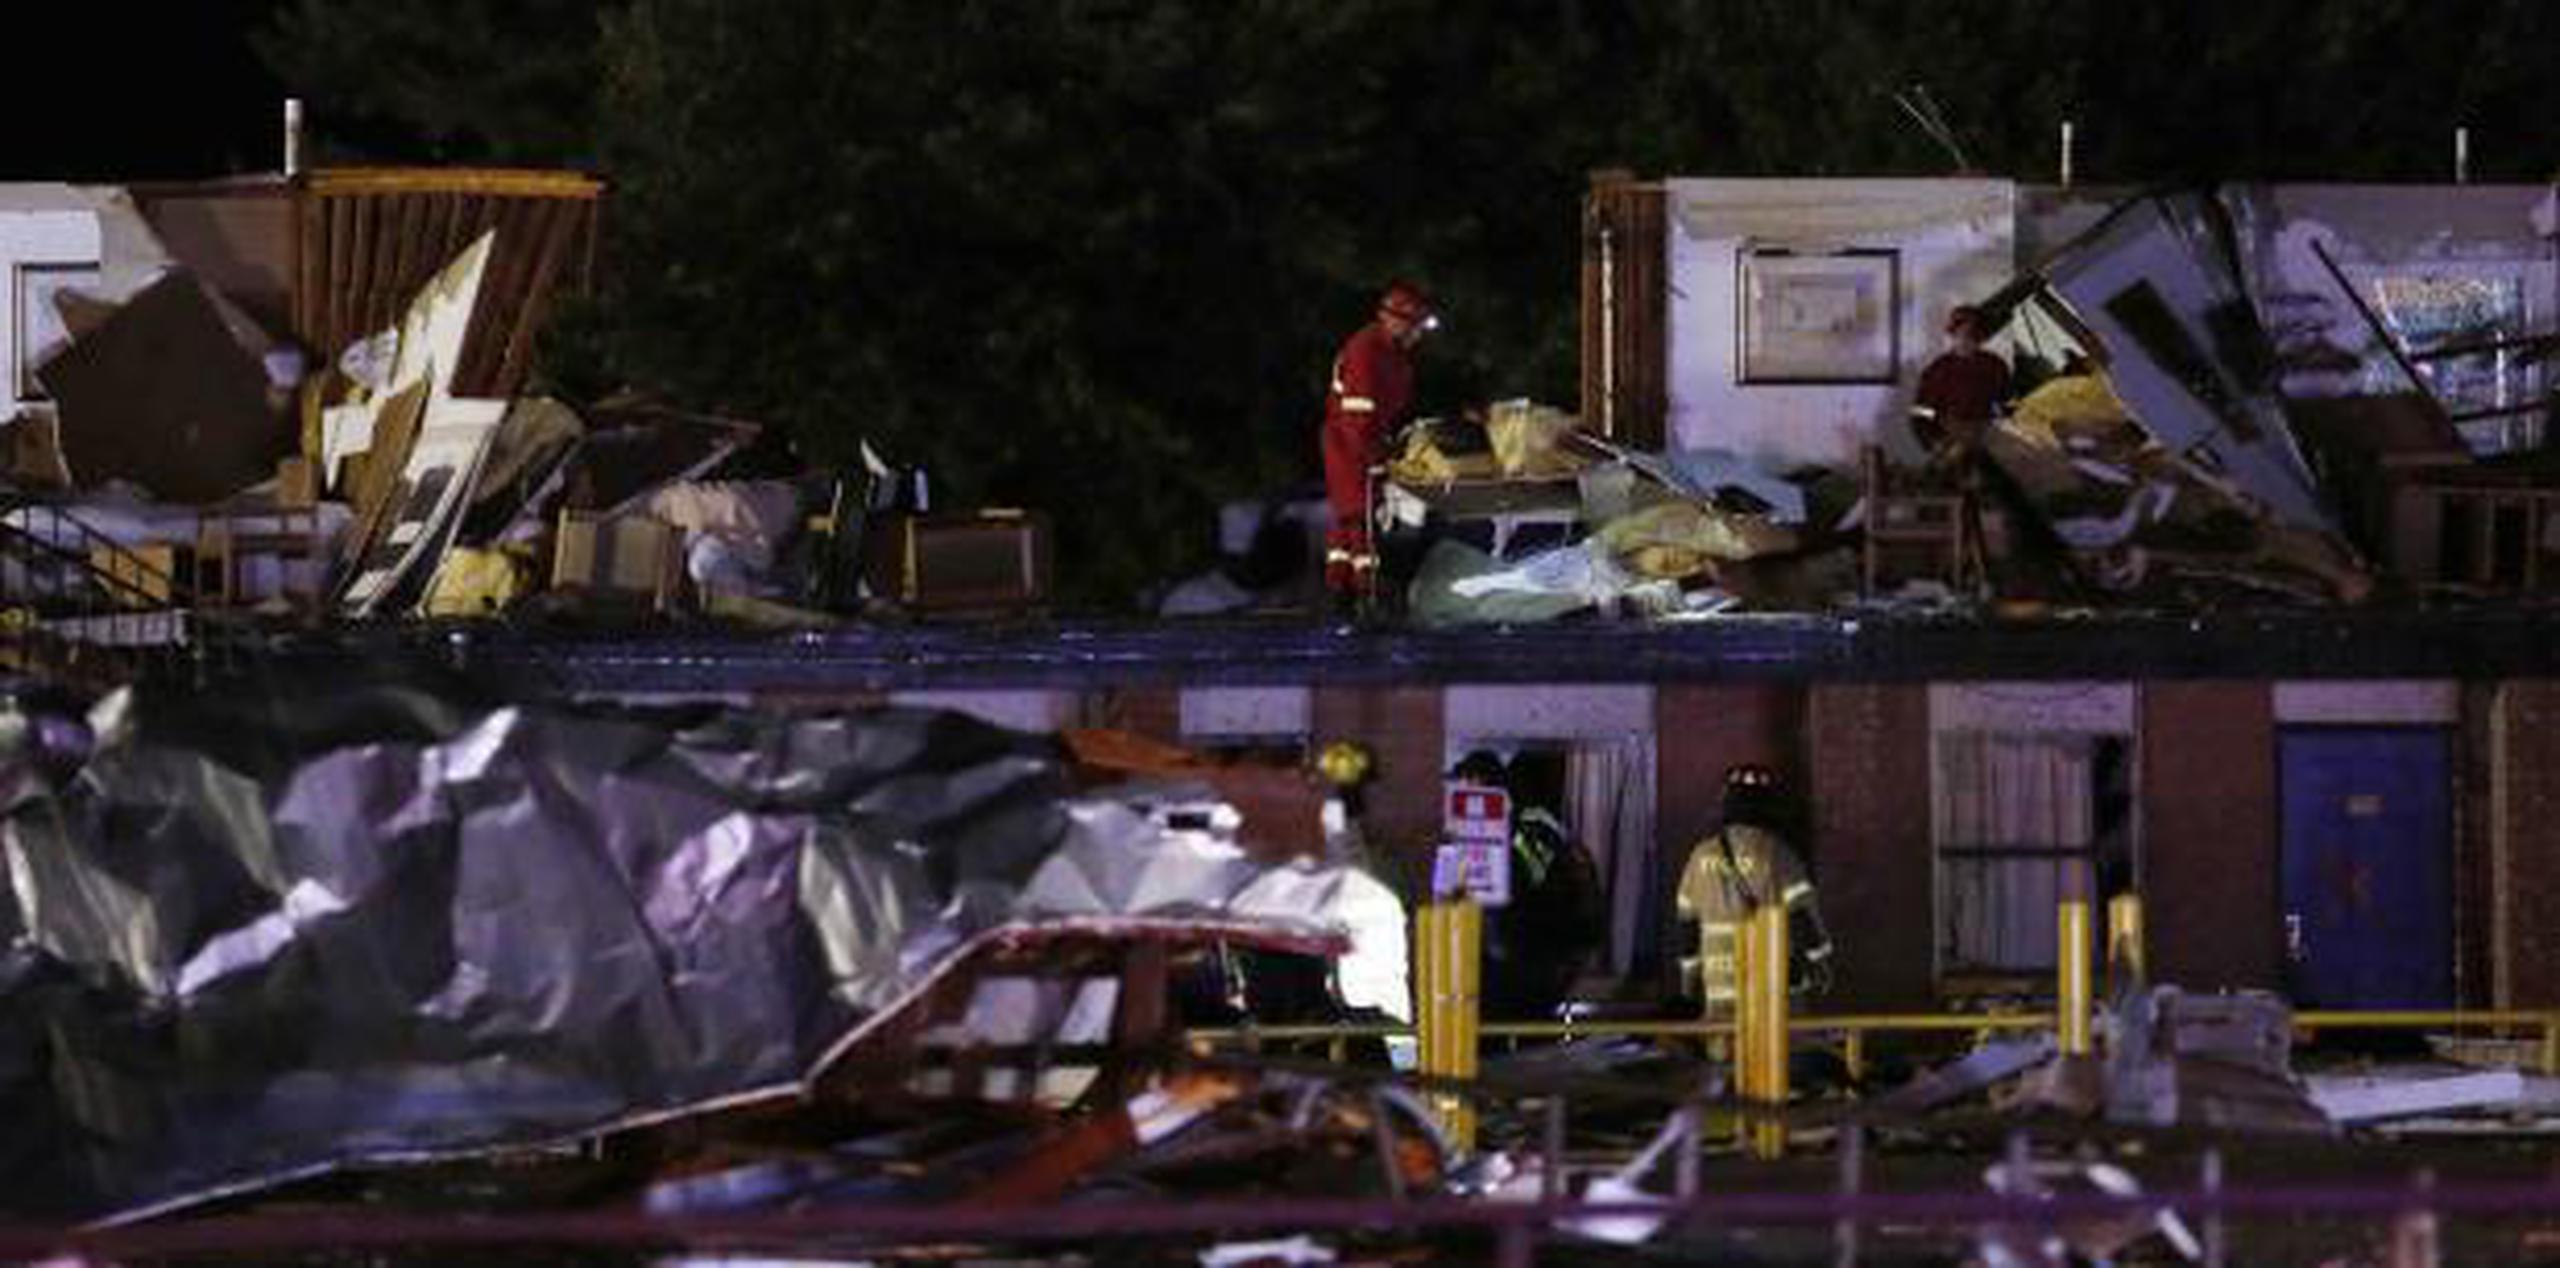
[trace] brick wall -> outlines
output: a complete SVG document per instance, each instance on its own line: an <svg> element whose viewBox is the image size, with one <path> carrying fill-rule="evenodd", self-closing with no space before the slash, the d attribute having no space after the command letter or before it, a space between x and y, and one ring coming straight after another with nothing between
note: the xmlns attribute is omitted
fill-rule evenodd
<svg viewBox="0 0 2560 1268"><path fill-rule="evenodd" d="M2281 948L2278 794L2272 693L2265 682L2152 682L2142 687L2140 730L2142 876L2152 977L2198 990L2278 986Z"/></svg>
<svg viewBox="0 0 2560 1268"><path fill-rule="evenodd" d="M1363 828L1383 871L1409 899L1427 886L1431 850L1439 835L1444 752L1442 694L1437 687L1358 688L1321 686L1313 692L1311 707L1314 746L1345 738L1367 744L1374 755L1376 773L1368 792Z"/></svg>
<svg viewBox="0 0 2560 1268"><path fill-rule="evenodd" d="M789 689L768 689L754 692L753 704L760 709L791 712L851 711L874 707L887 703L887 693L869 689L850 689L827 691L809 691Z"/></svg>
<svg viewBox="0 0 2560 1268"><path fill-rule="evenodd" d="M1088 694L1083 703L1085 725L1122 730L1152 739L1178 744L1182 742L1179 687L1121 686Z"/></svg>
<svg viewBox="0 0 2560 1268"><path fill-rule="evenodd" d="M2560 1006L2560 941L2546 932L2555 901L2560 903L2560 680L2532 680L2504 683L2497 691L2490 726L2494 756L2490 833L2496 906L2492 917L2497 1003L2513 1007Z"/></svg>
<svg viewBox="0 0 2560 1268"><path fill-rule="evenodd" d="M1811 852L1817 864L1825 914L1838 946L1837 985L1822 1010L1923 1007L1933 999L1932 893L1928 708L1926 687L1901 685L1824 685L1812 687L1804 710L1812 817Z"/></svg>

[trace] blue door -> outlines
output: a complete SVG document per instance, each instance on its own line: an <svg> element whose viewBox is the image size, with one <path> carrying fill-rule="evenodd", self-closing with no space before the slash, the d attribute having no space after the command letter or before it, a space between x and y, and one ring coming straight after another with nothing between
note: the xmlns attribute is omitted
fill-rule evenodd
<svg viewBox="0 0 2560 1268"><path fill-rule="evenodd" d="M2290 976L2297 1006L2336 1008L2441 1008L2452 1004L2449 772L2449 733L2425 728L2285 729L2279 734L2282 801L2282 893Z"/></svg>

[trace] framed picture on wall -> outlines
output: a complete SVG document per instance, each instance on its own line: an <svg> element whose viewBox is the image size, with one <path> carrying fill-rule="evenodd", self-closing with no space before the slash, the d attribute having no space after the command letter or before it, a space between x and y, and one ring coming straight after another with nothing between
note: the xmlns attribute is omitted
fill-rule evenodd
<svg viewBox="0 0 2560 1268"><path fill-rule="evenodd" d="M1747 247L1738 253L1737 379L1746 384L1892 383L1899 375L1899 255L1888 248L1814 253L1767 247Z"/></svg>
<svg viewBox="0 0 2560 1268"><path fill-rule="evenodd" d="M16 347L11 349L16 400L27 402L49 399L35 375L36 367L68 338L54 300L57 293L66 289L95 288L101 273L96 264L22 263L15 266L11 283Z"/></svg>

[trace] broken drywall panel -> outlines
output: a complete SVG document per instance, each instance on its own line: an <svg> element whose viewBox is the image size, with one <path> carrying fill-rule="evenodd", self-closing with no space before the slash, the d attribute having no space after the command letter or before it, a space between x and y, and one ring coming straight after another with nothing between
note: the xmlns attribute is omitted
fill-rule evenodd
<svg viewBox="0 0 2560 1268"><path fill-rule="evenodd" d="M34 368L67 338L52 298L59 290L95 287L100 278L104 250L98 215L78 202L70 187L41 187L47 192L59 190L61 199L40 198L24 186L0 186L0 275L0 343L11 401L20 407L42 403L47 397Z"/></svg>
<svg viewBox="0 0 2560 1268"><path fill-rule="evenodd" d="M2560 304L2560 268L2535 215L2550 193L2544 185L2423 186L2249 184L2226 187L2217 196L2230 221L2238 266L2271 341L2277 386L2299 414L2370 430L2373 408L2426 389L2472 452L2487 455L2537 447L2547 425L2544 403L2554 375L2548 359L2513 341L2553 329ZM2429 354L2459 345L2481 351L2448 357Z"/></svg>
<svg viewBox="0 0 2560 1268"><path fill-rule="evenodd" d="M378 527L360 558L343 600L352 615L367 616L383 612L410 582L422 583L451 540L493 436L503 420L508 401L429 399L416 436Z"/></svg>
<svg viewBox="0 0 2560 1268"><path fill-rule="evenodd" d="M2048 285L2096 340L2114 391L2148 434L2188 465L2237 485L2287 525L2327 535L2336 528L2275 396L2265 334L2225 262L2205 196L2184 194L2149 198L2123 206L2097 229L2062 252L2044 269Z"/></svg>
<svg viewBox="0 0 2560 1268"><path fill-rule="evenodd" d="M290 429L268 400L268 375L257 357L237 343L207 290L190 274L172 271L122 305L94 332L69 344L38 368L37 377L56 404L63 453L76 483L90 486L112 479L127 479L166 500L201 503L220 499L266 479L293 444Z"/></svg>
<svg viewBox="0 0 2560 1268"><path fill-rule="evenodd" d="M389 382L396 386L422 378L429 383L431 399L449 397L495 238L493 233L482 235L420 289L404 317Z"/></svg>

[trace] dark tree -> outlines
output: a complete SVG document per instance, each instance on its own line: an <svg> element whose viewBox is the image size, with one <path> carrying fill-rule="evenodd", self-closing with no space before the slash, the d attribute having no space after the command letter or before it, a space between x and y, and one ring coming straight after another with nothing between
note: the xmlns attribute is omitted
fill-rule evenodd
<svg viewBox="0 0 2560 1268"><path fill-rule="evenodd" d="M443 0L434 4L372 0L285 0L251 42L282 79L309 102L323 159L416 163L573 165L593 161L601 17L617 7L613 0Z"/></svg>

